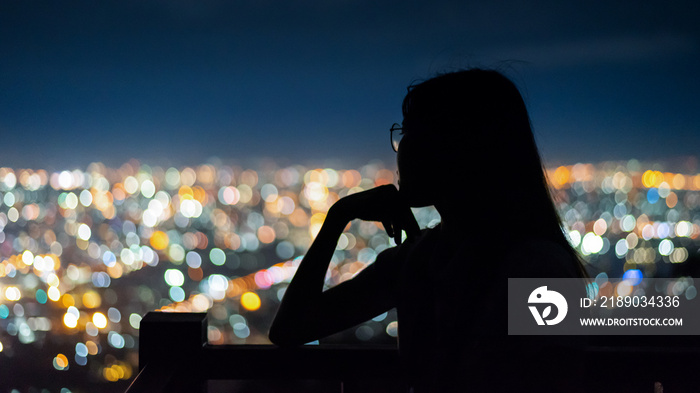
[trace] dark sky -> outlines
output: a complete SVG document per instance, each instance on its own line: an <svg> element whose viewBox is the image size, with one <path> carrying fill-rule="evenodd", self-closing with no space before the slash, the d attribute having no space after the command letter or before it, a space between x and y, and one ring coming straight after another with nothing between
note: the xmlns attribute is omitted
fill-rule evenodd
<svg viewBox="0 0 700 393"><path fill-rule="evenodd" d="M401 121L400 104L409 83L458 67L481 66L504 69L523 90L542 152L549 162L571 163L635 158L647 160L697 155L700 150L700 3L693 1L584 1L467 1L395 2L367 1L47 1L1 0L0 11L0 166L65 168L100 161L116 166L133 157L156 163L198 164L215 155L225 160L258 157L286 158L292 162L333 159L343 162L361 162L372 158L393 161L388 126Z"/></svg>

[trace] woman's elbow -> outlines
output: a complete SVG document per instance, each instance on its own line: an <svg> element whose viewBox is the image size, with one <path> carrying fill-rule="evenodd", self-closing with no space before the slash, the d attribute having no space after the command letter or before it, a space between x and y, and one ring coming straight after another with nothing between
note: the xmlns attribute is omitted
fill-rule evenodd
<svg viewBox="0 0 700 393"><path fill-rule="evenodd" d="M283 330L273 324L273 325L270 329L268 336L269 340L274 344L280 346L288 346L288 338L284 336Z"/></svg>
<svg viewBox="0 0 700 393"><path fill-rule="evenodd" d="M281 346L296 346L304 344L303 339L301 339L300 335L292 329L286 327L282 327L277 324L273 324L270 329L268 337L271 342L276 345Z"/></svg>

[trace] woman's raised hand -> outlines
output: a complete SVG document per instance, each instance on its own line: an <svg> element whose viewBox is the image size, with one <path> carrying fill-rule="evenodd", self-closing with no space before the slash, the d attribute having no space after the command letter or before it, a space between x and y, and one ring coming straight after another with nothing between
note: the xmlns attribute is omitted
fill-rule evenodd
<svg viewBox="0 0 700 393"><path fill-rule="evenodd" d="M419 234L420 229L408 205L403 199L394 185L383 185L372 189L347 196L336 202L331 209L337 212L344 219L348 221L358 218L367 221L378 221L382 223L390 237L394 238L396 245L400 244L402 239L402 230L406 232L408 239L412 240Z"/></svg>

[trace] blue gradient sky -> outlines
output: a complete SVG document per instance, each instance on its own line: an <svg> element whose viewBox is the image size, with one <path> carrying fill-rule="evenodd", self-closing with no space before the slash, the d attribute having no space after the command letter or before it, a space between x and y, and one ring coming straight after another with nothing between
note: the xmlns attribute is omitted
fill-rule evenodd
<svg viewBox="0 0 700 393"><path fill-rule="evenodd" d="M542 152L551 164L636 158L646 160L698 155L700 144L700 43L700 7L697 2L568 2L554 1L462 2L290 1L207 1L205 6L194 1L29 1L3 0L0 9L0 166L65 168L100 161L116 166L132 157L155 163L197 164L214 155L226 160L266 156L286 159L292 162L333 160L352 163L372 159L393 160L387 129L401 119L400 104L408 84L457 67L480 66L503 68L523 90Z"/></svg>

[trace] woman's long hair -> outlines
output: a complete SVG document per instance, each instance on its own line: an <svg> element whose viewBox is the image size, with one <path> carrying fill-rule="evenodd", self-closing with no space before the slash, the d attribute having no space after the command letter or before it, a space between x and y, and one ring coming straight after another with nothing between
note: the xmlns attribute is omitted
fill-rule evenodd
<svg viewBox="0 0 700 393"><path fill-rule="evenodd" d="M486 167L487 179L479 179L488 185L489 205L495 205L495 215L504 215L510 222L526 225L529 233L552 240L565 249L576 262L581 275L588 277L578 254L569 243L562 227L562 222L554 205L525 104L519 91L513 82L496 70L469 69L441 75L410 87L402 106L404 125L414 123L430 127L431 138L438 138L441 146L440 159L446 165L459 171L483 173Z"/></svg>

